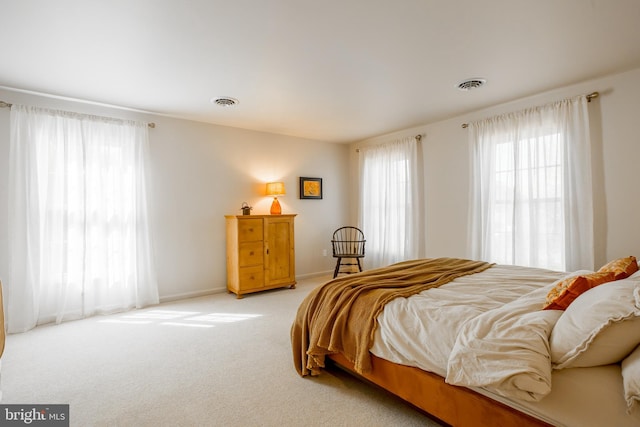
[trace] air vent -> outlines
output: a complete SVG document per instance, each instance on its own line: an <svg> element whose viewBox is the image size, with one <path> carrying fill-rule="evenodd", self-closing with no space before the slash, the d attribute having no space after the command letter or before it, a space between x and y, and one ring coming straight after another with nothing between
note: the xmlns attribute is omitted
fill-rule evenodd
<svg viewBox="0 0 640 427"><path fill-rule="evenodd" d="M213 104L224 107L234 106L238 104L239 102L237 99L229 97L220 97L216 98L212 98L211 101Z"/></svg>
<svg viewBox="0 0 640 427"><path fill-rule="evenodd" d="M486 83L485 79L478 78L474 78L472 79L468 79L461 82L457 84L457 88L462 91L467 91L478 88L482 86Z"/></svg>

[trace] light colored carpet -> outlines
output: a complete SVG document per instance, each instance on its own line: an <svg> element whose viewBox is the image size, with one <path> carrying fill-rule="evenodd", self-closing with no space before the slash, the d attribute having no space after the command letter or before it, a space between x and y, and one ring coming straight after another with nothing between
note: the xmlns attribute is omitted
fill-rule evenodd
<svg viewBox="0 0 640 427"><path fill-rule="evenodd" d="M227 293L167 303L141 310L40 327L26 333L8 336L2 363L2 379L3 403L38 404L69 403L71 426L397 426L439 426L426 416L391 396L342 372L333 370L315 378L299 378L292 364L289 330L298 305L311 289L329 278L316 278L299 282L297 289L282 289L249 295L239 300Z"/></svg>

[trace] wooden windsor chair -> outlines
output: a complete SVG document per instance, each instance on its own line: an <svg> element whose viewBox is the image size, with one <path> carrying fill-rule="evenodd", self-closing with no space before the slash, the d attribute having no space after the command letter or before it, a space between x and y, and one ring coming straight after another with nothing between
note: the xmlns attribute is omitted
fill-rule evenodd
<svg viewBox="0 0 640 427"><path fill-rule="evenodd" d="M341 266L357 266L359 272L362 271L361 259L365 256L365 240L363 232L359 228L351 226L346 226L337 229L333 234L332 243L333 257L337 259L333 277L335 278L341 272L347 274L353 273L353 271L341 271ZM345 262L346 259L350 262Z"/></svg>

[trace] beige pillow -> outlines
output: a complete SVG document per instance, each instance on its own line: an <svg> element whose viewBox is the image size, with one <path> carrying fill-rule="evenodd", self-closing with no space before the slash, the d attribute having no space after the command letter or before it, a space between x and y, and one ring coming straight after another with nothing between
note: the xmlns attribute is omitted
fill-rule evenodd
<svg viewBox="0 0 640 427"><path fill-rule="evenodd" d="M639 267L636 259L633 255L628 257L622 258L611 261L599 269L598 272L613 272L615 275L615 280L625 279L633 274L638 271Z"/></svg>
<svg viewBox="0 0 640 427"><path fill-rule="evenodd" d="M622 373L625 398L628 408L629 413L636 407L640 407L640 346L638 346L632 353L623 360L622 365Z"/></svg>
<svg viewBox="0 0 640 427"><path fill-rule="evenodd" d="M640 279L634 278L606 283L591 289L579 296L565 311L555 324L550 336L550 347L552 363L555 369L597 366L619 362L632 352L640 342Z"/></svg>

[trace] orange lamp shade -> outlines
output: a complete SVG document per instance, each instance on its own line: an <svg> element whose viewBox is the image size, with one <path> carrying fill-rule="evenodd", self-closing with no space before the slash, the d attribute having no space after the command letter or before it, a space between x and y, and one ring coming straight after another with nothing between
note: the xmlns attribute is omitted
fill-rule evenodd
<svg viewBox="0 0 640 427"><path fill-rule="evenodd" d="M266 184L266 194L270 196L286 195L285 188L284 183L282 182L271 182Z"/></svg>

